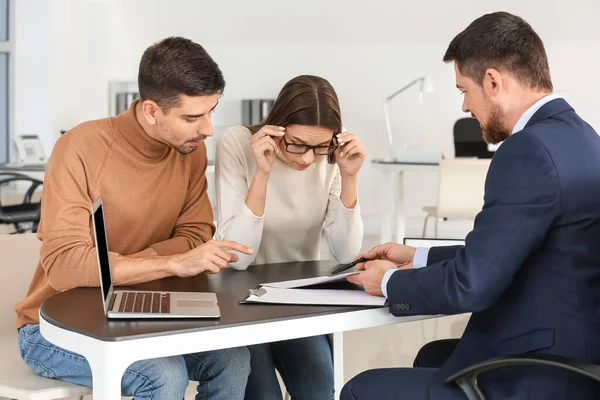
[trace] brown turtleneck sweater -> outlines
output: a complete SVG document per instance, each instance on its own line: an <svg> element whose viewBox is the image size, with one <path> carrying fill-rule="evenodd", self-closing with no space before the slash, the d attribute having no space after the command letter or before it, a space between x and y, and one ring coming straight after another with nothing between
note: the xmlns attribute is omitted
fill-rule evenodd
<svg viewBox="0 0 600 400"><path fill-rule="evenodd" d="M83 123L66 133L56 142L45 175L42 197L41 219L37 237L42 241L40 259L25 299L16 305L17 327L39 322L38 312L42 302L58 292L77 287L99 286L98 267L90 215L92 202L102 194L111 263L115 264L117 255L167 255L184 253L211 239L214 233L212 209L207 194L207 183L205 175L207 164L206 149L203 143L195 152L184 156L172 148L153 139L145 133L136 118L135 112L136 100L129 110L115 117Z"/></svg>

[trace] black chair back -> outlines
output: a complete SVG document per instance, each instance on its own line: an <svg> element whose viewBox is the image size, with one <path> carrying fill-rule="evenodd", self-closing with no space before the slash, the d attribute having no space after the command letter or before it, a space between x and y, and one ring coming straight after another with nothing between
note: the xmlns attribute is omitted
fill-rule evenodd
<svg viewBox="0 0 600 400"><path fill-rule="evenodd" d="M480 124L475 118L463 118L456 121L453 129L455 150L455 157L474 157L487 159L492 158L494 153L489 151L487 145L483 139L483 136Z"/></svg>
<svg viewBox="0 0 600 400"><path fill-rule="evenodd" d="M0 173L0 189L7 184L14 182L28 182L30 186L24 195L22 203L11 205L2 205L2 195L0 190L0 224L13 224L17 233L23 233L28 230L36 233L39 224L41 211L41 202L32 202L32 197L37 188L43 185L43 182L25 175L16 173L6 173Z"/></svg>

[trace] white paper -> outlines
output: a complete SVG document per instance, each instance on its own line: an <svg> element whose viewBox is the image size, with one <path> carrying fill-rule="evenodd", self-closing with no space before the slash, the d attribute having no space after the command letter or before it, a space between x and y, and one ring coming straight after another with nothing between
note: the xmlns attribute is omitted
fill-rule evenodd
<svg viewBox="0 0 600 400"><path fill-rule="evenodd" d="M331 276L325 276L310 278L277 282L269 283L265 283L259 284L264 287L281 288L295 288L318 284L335 282L342 281L346 280L346 277L353 274L355 274L358 272L352 272Z"/></svg>
<svg viewBox="0 0 600 400"><path fill-rule="evenodd" d="M334 305L357 306L384 306L387 298L371 295L361 290L312 289L292 289L262 286L266 292L260 296L250 295L246 301L250 302L265 303L288 304L315 305Z"/></svg>

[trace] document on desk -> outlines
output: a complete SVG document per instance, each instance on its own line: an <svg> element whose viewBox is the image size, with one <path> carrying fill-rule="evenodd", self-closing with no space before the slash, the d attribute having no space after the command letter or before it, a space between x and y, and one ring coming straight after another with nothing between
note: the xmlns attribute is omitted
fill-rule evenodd
<svg viewBox="0 0 600 400"><path fill-rule="evenodd" d="M357 272L351 272L349 273L341 274L333 276L325 276L309 278L293 280L284 281L271 283L262 283L261 286L266 286L276 288L297 288L320 284L338 282L345 281L347 276L348 276Z"/></svg>
<svg viewBox="0 0 600 400"><path fill-rule="evenodd" d="M244 302L251 303L290 304L299 305L329 305L352 306L384 306L387 298L371 295L361 290L314 289L279 288L275 287L264 286L258 289L251 290L251 293Z"/></svg>
<svg viewBox="0 0 600 400"><path fill-rule="evenodd" d="M326 276L294 280L261 284L259 288L250 290L250 294L243 302L250 303L294 304L299 305L329 305L352 306L385 306L386 298L371 295L361 290L325 289L311 289L305 287L316 285L345 281L346 277L356 272L342 274L333 276Z"/></svg>

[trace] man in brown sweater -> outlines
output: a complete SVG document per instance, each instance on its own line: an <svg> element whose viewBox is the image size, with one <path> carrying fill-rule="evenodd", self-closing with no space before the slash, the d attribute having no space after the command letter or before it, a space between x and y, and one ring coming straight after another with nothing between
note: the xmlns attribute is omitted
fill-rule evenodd
<svg viewBox="0 0 600 400"><path fill-rule="evenodd" d="M83 357L55 346L44 339L39 332L38 312L42 301L61 291L81 286L99 286L98 266L94 247L90 211L91 204L98 196L103 195L114 285L134 284L171 276L188 277L204 272L216 273L239 258L231 250L251 255L252 250L235 242L211 240L214 233L212 210L207 194L205 137L213 135L211 115L226 84L218 66L201 46L186 39L174 37L166 39L148 48L143 55L139 67L138 83L141 99L133 103L129 110L115 117L83 123L65 134L56 143L46 172L42 197L42 210L38 236L42 242L39 263L25 299L16 305L20 349L26 364L38 374L92 387L92 377L89 365ZM197 398L224 399L243 399L247 378L250 371L249 354L246 348L238 348L140 361L127 368L122 381L122 394L137 398L182 399L189 379L200 382Z"/></svg>

